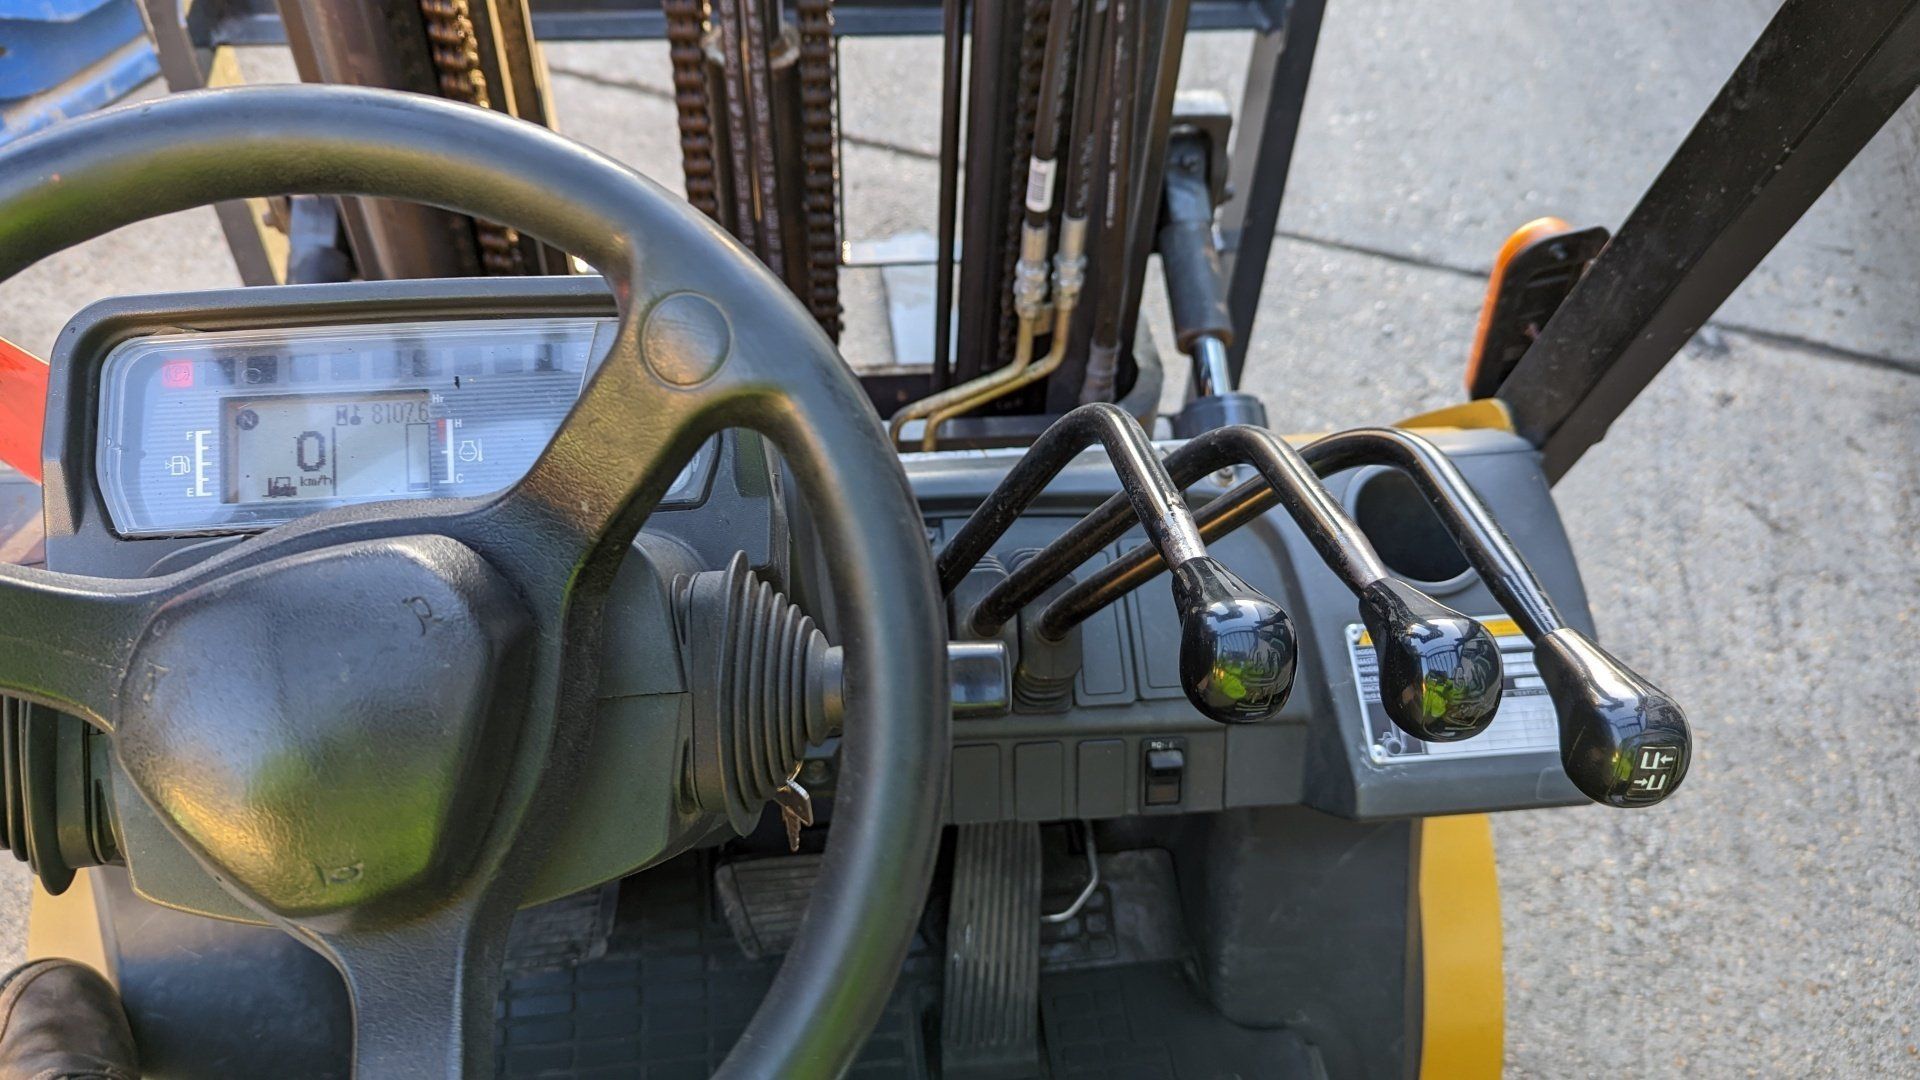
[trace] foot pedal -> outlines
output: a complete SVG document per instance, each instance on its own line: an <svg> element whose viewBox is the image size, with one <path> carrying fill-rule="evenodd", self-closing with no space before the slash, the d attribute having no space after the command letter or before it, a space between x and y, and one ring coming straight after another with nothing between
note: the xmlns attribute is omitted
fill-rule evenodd
<svg viewBox="0 0 1920 1080"><path fill-rule="evenodd" d="M1037 823L995 823L958 826L948 930L942 1034L943 1076L949 1080L1023 1080L1039 1076L1039 963L1042 847Z"/></svg>
<svg viewBox="0 0 1920 1080"><path fill-rule="evenodd" d="M785 954L792 946L819 873L822 855L806 854L731 862L716 868L714 879L723 914L743 953L753 960Z"/></svg>
<svg viewBox="0 0 1920 1080"><path fill-rule="evenodd" d="M604 955L615 920L619 894L618 880L585 891L516 912L510 927L504 969L508 975L571 967Z"/></svg>

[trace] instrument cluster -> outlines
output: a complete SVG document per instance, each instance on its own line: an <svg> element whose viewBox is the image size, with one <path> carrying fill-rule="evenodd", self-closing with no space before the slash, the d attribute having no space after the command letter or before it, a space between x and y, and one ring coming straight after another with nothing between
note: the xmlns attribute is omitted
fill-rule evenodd
<svg viewBox="0 0 1920 1080"><path fill-rule="evenodd" d="M260 530L327 507L391 499L477 496L505 488L526 473L574 404L615 328L611 318L572 317L361 324L292 330L257 329L146 336L123 342L106 358L101 383L97 477L116 534L129 537L211 534ZM662 507L699 500L718 450L709 442L677 479Z"/></svg>

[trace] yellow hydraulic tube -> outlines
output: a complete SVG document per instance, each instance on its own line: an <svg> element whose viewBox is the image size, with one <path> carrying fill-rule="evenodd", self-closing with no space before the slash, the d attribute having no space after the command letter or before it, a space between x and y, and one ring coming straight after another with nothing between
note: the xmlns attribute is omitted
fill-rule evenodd
<svg viewBox="0 0 1920 1080"><path fill-rule="evenodd" d="M961 413L997 395L993 391L1021 375L1031 361L1034 340L1039 320L1044 315L1047 297L1046 261L1051 239L1051 228L1046 225L1027 224L1022 227L1020 257L1016 265L1014 305L1019 318L1019 332L1014 359L1007 365L909 404L896 413L890 420L890 435L897 445L902 429L909 420L934 414L958 405Z"/></svg>
<svg viewBox="0 0 1920 1080"><path fill-rule="evenodd" d="M980 386L976 394L936 411L927 419L921 445L923 451L937 450L939 429L946 421L1048 376L1064 361L1073 310L1076 304L1072 298L1061 297L1055 305L1053 339L1049 354L1037 365L1029 366L1034 336L1034 320L1022 318L1015 363L972 382L983 383L993 377L992 384Z"/></svg>
<svg viewBox="0 0 1920 1080"><path fill-rule="evenodd" d="M1009 364L962 383L913 402L901 408L890 420L890 437L897 444L905 424L911 420L939 413L944 416L962 413L973 407L975 400L990 400L995 387L1019 377L1030 364L1035 336L1035 319L1024 316L1020 319L1015 356ZM923 438L923 447L931 448ZM927 430L932 431L932 421Z"/></svg>
<svg viewBox="0 0 1920 1080"><path fill-rule="evenodd" d="M937 450L939 428L950 419L1047 377L1063 363L1073 315L1084 279L1084 250L1087 227L1086 219L1069 217L1062 221L1059 247L1054 256L1053 288L1054 328L1050 354L1038 364L1029 366L1038 319L1045 313L1039 303L1045 292L1031 293L1033 301L1023 308L1015 361L1005 367L952 390L956 391L974 387L973 392L934 403L934 398L924 399L934 405L919 414L929 414L922 439L922 450ZM905 423L898 414L895 423ZM907 407L914 410L922 402Z"/></svg>

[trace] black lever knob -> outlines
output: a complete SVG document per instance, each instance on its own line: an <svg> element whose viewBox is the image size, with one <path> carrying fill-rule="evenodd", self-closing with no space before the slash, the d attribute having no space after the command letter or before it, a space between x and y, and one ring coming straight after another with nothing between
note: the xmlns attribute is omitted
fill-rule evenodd
<svg viewBox="0 0 1920 1080"><path fill-rule="evenodd" d="M1279 605L1234 575L1214 558L1203 556L1184 562L1173 570L1173 594L1182 625L1180 672L1187 699L1203 714L1221 723L1248 723L1271 719L1283 706L1293 685L1296 665L1296 641L1290 619Z"/></svg>
<svg viewBox="0 0 1920 1080"><path fill-rule="evenodd" d="M1534 660L1558 712L1562 762L1567 775L1585 795L1597 802L1618 807L1640 807L1659 802L1675 791L1687 773L1691 756L1691 733L1683 711L1673 699L1625 666L1576 630L1560 627L1537 643Z"/></svg>
<svg viewBox="0 0 1920 1080"><path fill-rule="evenodd" d="M1396 726L1416 738L1433 742L1459 741L1479 734L1492 721L1501 699L1503 673L1498 645L1488 631L1478 622L1443 605L1401 581L1381 577L1360 591L1360 610L1379 661L1380 694L1383 707Z"/></svg>

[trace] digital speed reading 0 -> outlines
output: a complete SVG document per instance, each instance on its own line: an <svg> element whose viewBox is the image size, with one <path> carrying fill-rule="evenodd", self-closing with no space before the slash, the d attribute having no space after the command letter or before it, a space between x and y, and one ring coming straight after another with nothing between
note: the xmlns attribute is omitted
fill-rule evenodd
<svg viewBox="0 0 1920 1080"><path fill-rule="evenodd" d="M421 390L363 395L284 395L226 398L222 404L222 437L225 478L223 502L238 503L309 499L359 499L403 496L429 491L431 484L430 452L433 445L428 392Z"/></svg>

